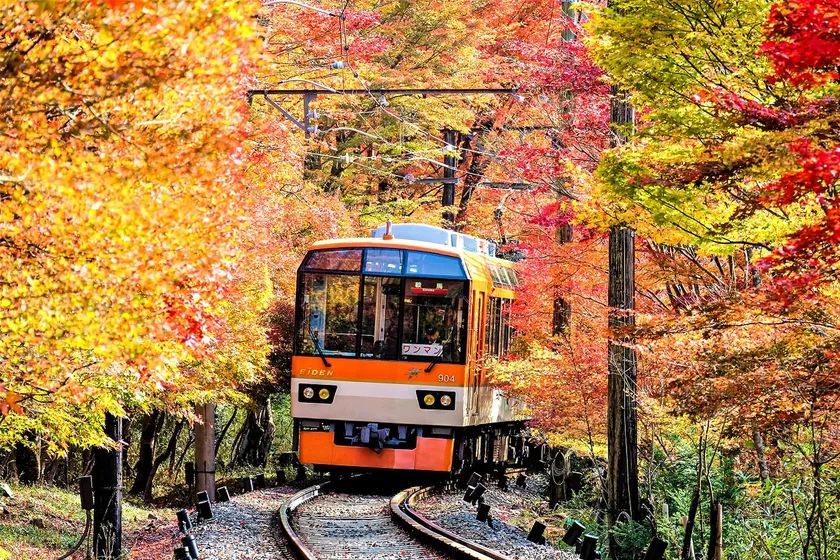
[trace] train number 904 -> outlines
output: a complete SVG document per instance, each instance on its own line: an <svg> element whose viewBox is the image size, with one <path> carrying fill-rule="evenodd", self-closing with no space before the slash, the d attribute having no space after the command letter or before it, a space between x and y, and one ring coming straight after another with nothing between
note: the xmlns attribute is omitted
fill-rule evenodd
<svg viewBox="0 0 840 560"><path fill-rule="evenodd" d="M437 380L442 383L455 383L455 376L453 375L443 374L439 374Z"/></svg>

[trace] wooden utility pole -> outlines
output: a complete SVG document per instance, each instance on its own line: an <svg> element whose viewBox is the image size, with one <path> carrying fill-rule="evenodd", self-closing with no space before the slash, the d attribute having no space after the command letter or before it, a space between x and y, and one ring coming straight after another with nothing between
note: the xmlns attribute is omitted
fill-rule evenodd
<svg viewBox="0 0 840 560"><path fill-rule="evenodd" d="M93 550L97 560L114 560L122 558L122 420L110 414L105 414L105 434L118 444L115 448L97 448L94 452L94 463L92 473L92 479L94 494L93 533Z"/></svg>
<svg viewBox="0 0 840 560"><path fill-rule="evenodd" d="M609 264L608 295L610 339L608 343L608 431L607 511L608 523L611 528L622 518L637 520L641 519L639 501L637 451L636 383L637 365L635 350L630 345L632 340L626 331L635 325L634 306L635 278L635 232L630 228L620 224L610 227L609 246ZM624 128L633 124L633 112L625 92L620 91L616 86L611 86L611 148L625 143ZM614 539L610 539L610 558L617 559L625 557Z"/></svg>
<svg viewBox="0 0 840 560"><path fill-rule="evenodd" d="M444 139L446 143L447 150L444 159L444 168L443 173L444 179L442 201L443 207L452 207L455 203L455 175L457 162L456 157L456 134L454 130L444 130ZM443 216L447 228L454 229L455 214L450 210L446 210Z"/></svg>
<svg viewBox="0 0 840 560"><path fill-rule="evenodd" d="M196 415L203 420L201 424L196 423L194 427L195 437L195 460L196 492L206 491L211 502L215 502L216 496L215 465L216 461L215 446L215 404L208 403L196 406Z"/></svg>
<svg viewBox="0 0 840 560"><path fill-rule="evenodd" d="M553 308L552 332L554 336L559 336L565 334L569 329L571 318L571 304L557 290L554 295ZM560 245L571 242L572 238L572 225L567 223L559 225L556 236L556 243Z"/></svg>

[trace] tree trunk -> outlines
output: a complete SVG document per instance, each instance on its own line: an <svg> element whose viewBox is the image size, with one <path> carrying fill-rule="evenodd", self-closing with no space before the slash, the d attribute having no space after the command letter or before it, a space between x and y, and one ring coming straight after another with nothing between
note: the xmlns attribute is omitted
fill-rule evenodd
<svg viewBox="0 0 840 560"><path fill-rule="evenodd" d="M762 435L757 431L753 431L753 441L755 445L760 477L764 483L769 479L770 473L766 458L766 452ZM745 251L746 270L745 274L748 276L748 280L754 289L758 289L761 284L761 279L759 271L757 267L750 267L752 255L752 249L748 247Z"/></svg>
<svg viewBox="0 0 840 560"><path fill-rule="evenodd" d="M810 511L806 520L806 536L802 546L804 559L814 558L814 560L827 560L829 556L830 535L823 505L822 470L823 463L821 459L819 451L815 451L814 457L810 459L813 475L813 484Z"/></svg>
<svg viewBox="0 0 840 560"><path fill-rule="evenodd" d="M636 397L636 356L629 333L620 331L634 327L634 231L622 226L613 226L610 230L609 253L609 324L611 332L608 348L608 446L607 501L609 526L613 527L623 513L636 521L641 519L638 477ZM610 540L611 558L624 558L623 553L617 543Z"/></svg>
<svg viewBox="0 0 840 560"><path fill-rule="evenodd" d="M236 439L235 453L233 459L233 463L255 466L265 466L267 463L276 428L271 414L270 399L266 399L256 410L249 410L244 423Z"/></svg>
<svg viewBox="0 0 840 560"><path fill-rule="evenodd" d="M93 550L97 560L116 560L121 558L122 552L122 443L122 421L110 414L105 415L105 434L119 445L115 448L97 448L94 452L93 480L94 500Z"/></svg>
<svg viewBox="0 0 840 560"><path fill-rule="evenodd" d="M230 427L235 420L238 414L238 409L234 408L230 418L229 418L216 441L215 446L215 451L217 455L221 444L225 437Z"/></svg>
<svg viewBox="0 0 840 560"><path fill-rule="evenodd" d="M770 474L766 456L766 452L762 435L757 431L753 431L753 440L756 451L760 477L763 482L766 482L769 478Z"/></svg>
<svg viewBox="0 0 840 560"><path fill-rule="evenodd" d="M122 420L122 432L124 444L124 450L126 450L123 454L123 463L122 465L123 479L133 479L134 475L134 472L130 463L130 455L127 450L131 448L132 442L132 417L124 417Z"/></svg>
<svg viewBox="0 0 840 560"><path fill-rule="evenodd" d="M195 438L195 458L196 492L206 491L211 502L215 501L216 492L215 475L215 404L196 405L196 414L203 422L194 426Z"/></svg>
<svg viewBox="0 0 840 560"><path fill-rule="evenodd" d="M552 332L554 336L559 336L567 332L570 325L571 315L571 304L560 295L556 294L553 304L553 315ZM559 225L556 234L556 241L558 245L569 243L572 239L572 225L567 223Z"/></svg>
<svg viewBox="0 0 840 560"><path fill-rule="evenodd" d="M470 157L465 157L458 163L459 169L467 168L463 178L461 195L453 229L458 232L462 230L470 200L478 184L482 179L487 169L493 160L482 153L483 148L478 141L483 137L486 131L492 131L500 129L510 110L511 101L506 106L495 112L493 118L484 119L474 124L473 129L475 136L469 135L462 136L462 154L470 154Z"/></svg>
<svg viewBox="0 0 840 560"><path fill-rule="evenodd" d="M608 343L608 426L607 515L609 528L613 528L622 514L636 520L641 518L638 478L636 398L637 361L630 334L617 332L635 326L634 306L635 284L635 234L629 227L619 224L610 227L608 295L610 339ZM610 89L610 147L620 146L627 141L627 127L632 128L635 116L627 94L614 85ZM615 560L628 557L628 552L623 550L612 536L609 543L610 557Z"/></svg>
<svg viewBox="0 0 840 560"><path fill-rule="evenodd" d="M176 461L178 458L178 442L183 427L179 430L178 435L174 443L174 448L172 452L169 456L169 464L167 468L167 472L170 477L173 475L175 467Z"/></svg>
<svg viewBox="0 0 840 560"><path fill-rule="evenodd" d="M40 475L41 471L39 459L39 454L32 449L35 439L30 433L26 433L25 437L31 444L17 443L15 447L15 464L18 480L22 484L36 484L40 479Z"/></svg>
<svg viewBox="0 0 840 560"><path fill-rule="evenodd" d="M457 161L451 150L444 157L444 179L455 180ZM455 204L455 183L443 183L442 205L449 208ZM450 210L446 210L443 214L444 223L447 228L454 229L455 214ZM448 146L457 146L456 133L454 130L445 130L443 135Z"/></svg>
<svg viewBox="0 0 840 560"><path fill-rule="evenodd" d="M135 477L132 485L128 493L135 496L143 494L148 483L152 468L156 444L156 440L157 434L161 427L163 419L163 415L158 411L154 411L143 417L138 455L138 459L135 465Z"/></svg>
<svg viewBox="0 0 840 560"><path fill-rule="evenodd" d="M174 470L180 470L183 463L188 453L194 442L194 433L190 433L184 448L179 457L176 463Z"/></svg>
<svg viewBox="0 0 840 560"><path fill-rule="evenodd" d="M567 332L570 325L571 313L571 304L561 296L556 296L553 303L553 315L552 332L554 336L559 336Z"/></svg>
<svg viewBox="0 0 840 560"><path fill-rule="evenodd" d="M473 192L483 176L489 165L491 160L482 154L476 153L472 155L468 168L468 174L463 180L463 187L458 206L458 211L455 217L452 229L460 232L463 228L462 222L466 219L466 214ZM465 147L469 147L469 142L465 140Z"/></svg>
<svg viewBox="0 0 840 560"><path fill-rule="evenodd" d="M680 558L683 560L694 560L695 556L693 541L693 533L696 517L700 502L703 476L705 468L705 431L701 433L698 445L698 463L695 484L691 502L685 524L685 530L682 549Z"/></svg>
<svg viewBox="0 0 840 560"><path fill-rule="evenodd" d="M681 559L683 558L682 554L688 554L688 560L695 560L695 555L693 542L692 533L687 533L687 542L684 541L683 545L683 549L681 555ZM683 526L684 530L688 527L688 516L683 516L681 521ZM692 524L692 532L693 532L693 522Z"/></svg>
<svg viewBox="0 0 840 560"><path fill-rule="evenodd" d="M723 517L722 506L718 500L711 501L711 517L710 536L707 560L722 560L722 539Z"/></svg>
<svg viewBox="0 0 840 560"><path fill-rule="evenodd" d="M164 452L154 459L144 490L144 502L151 503L153 496L153 482L160 465L164 463L170 456L174 456L179 436L184 426L185 422L181 420L174 426L173 431L168 444Z"/></svg>
<svg viewBox="0 0 840 560"><path fill-rule="evenodd" d="M45 484L51 484L57 486L59 485L62 472L66 472L67 458L65 457L57 457L46 461L45 462L45 466L43 470L42 482Z"/></svg>

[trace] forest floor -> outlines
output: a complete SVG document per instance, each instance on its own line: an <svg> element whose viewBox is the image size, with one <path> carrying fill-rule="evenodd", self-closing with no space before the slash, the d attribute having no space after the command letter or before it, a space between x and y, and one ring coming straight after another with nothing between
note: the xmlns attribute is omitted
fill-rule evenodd
<svg viewBox="0 0 840 560"><path fill-rule="evenodd" d="M0 560L53 560L70 550L78 541L84 530L85 515L80 506L80 499L77 492L50 486L31 486L11 484L13 498L0 496ZM173 541L166 537L174 531L165 531L170 524L176 532L174 509L134 504L125 500L123 511L124 535L124 549L129 550L142 543L144 549L153 548L160 539L160 550L168 552L158 558L169 558L172 552ZM69 559L82 560L85 556L83 548Z"/></svg>

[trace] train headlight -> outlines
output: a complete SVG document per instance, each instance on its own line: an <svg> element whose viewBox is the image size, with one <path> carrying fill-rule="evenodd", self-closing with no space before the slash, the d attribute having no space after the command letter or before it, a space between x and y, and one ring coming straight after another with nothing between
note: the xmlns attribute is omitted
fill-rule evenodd
<svg viewBox="0 0 840 560"><path fill-rule="evenodd" d="M337 391L337 385L305 384L301 384L298 389L298 398L300 402L314 404L332 404Z"/></svg>
<svg viewBox="0 0 840 560"><path fill-rule="evenodd" d="M426 391L416 390L417 401L420 408L427 410L431 409L436 410L454 410L455 406L455 392L447 391Z"/></svg>

